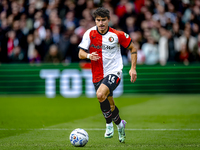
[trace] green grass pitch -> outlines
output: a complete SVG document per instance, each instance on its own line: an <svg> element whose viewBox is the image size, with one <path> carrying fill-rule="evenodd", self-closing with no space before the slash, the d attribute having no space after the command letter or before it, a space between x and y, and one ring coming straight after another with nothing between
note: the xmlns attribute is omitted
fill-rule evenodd
<svg viewBox="0 0 200 150"><path fill-rule="evenodd" d="M200 95L186 94L178 95L180 94L162 94L156 95L135 94L131 95L125 95L114 99L120 111L121 118L127 120L126 133L127 137L125 143L119 143L117 129L115 125L115 133L113 138L109 139L104 139L105 126L105 122L100 110L99 104L96 98L87 98L83 96L78 98L64 98L58 95L56 98L50 99L43 96L22 96L18 95L14 96L0 96L0 150L69 150L73 149L108 150L128 150L139 149L143 150L150 149L155 150L172 149L177 150L200 149ZM73 147L70 142L69 139L70 132L76 128L83 128L89 133L89 141L86 146L81 148Z"/></svg>

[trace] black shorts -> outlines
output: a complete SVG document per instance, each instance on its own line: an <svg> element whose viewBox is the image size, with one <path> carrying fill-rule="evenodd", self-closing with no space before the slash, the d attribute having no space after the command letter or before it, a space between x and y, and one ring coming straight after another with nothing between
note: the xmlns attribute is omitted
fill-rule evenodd
<svg viewBox="0 0 200 150"><path fill-rule="evenodd" d="M113 96L113 91L116 89L120 82L120 78L117 76L113 74L110 74L108 75L100 81L96 83L93 83L95 87L96 92L97 91L99 87L102 83L104 84L109 88L110 92L108 96Z"/></svg>

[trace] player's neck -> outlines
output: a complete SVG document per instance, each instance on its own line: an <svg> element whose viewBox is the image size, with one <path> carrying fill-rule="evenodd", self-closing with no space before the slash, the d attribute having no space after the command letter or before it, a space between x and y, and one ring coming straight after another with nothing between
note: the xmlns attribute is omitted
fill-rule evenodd
<svg viewBox="0 0 200 150"><path fill-rule="evenodd" d="M107 33L109 29L109 25L105 30L99 30L97 26L97 31L101 34L103 35Z"/></svg>

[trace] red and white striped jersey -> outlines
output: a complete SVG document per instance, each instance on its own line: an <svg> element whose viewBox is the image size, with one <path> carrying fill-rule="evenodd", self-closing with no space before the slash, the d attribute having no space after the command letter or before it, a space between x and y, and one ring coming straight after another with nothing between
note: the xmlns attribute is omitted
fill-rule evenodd
<svg viewBox="0 0 200 150"><path fill-rule="evenodd" d="M90 53L94 52L98 52L97 53L100 58L98 61L92 61L91 59L91 67L93 77L93 81L94 83L98 82L103 79L103 78L109 74L114 74L121 78L122 71L123 65L120 46L121 45L125 48L126 48L130 45L131 41L131 39L129 35L122 31L119 31L109 27L107 32L104 34L99 33L96 26L94 26L86 31L83 36L81 43L79 44L79 48L80 48Z"/></svg>

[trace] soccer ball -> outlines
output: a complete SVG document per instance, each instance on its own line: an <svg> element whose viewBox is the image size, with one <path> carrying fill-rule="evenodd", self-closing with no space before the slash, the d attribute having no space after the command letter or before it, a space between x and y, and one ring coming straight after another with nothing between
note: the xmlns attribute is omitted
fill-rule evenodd
<svg viewBox="0 0 200 150"><path fill-rule="evenodd" d="M89 139L88 133L83 129L78 128L74 130L71 132L71 133L69 138L72 145L76 147L82 147L86 145Z"/></svg>

